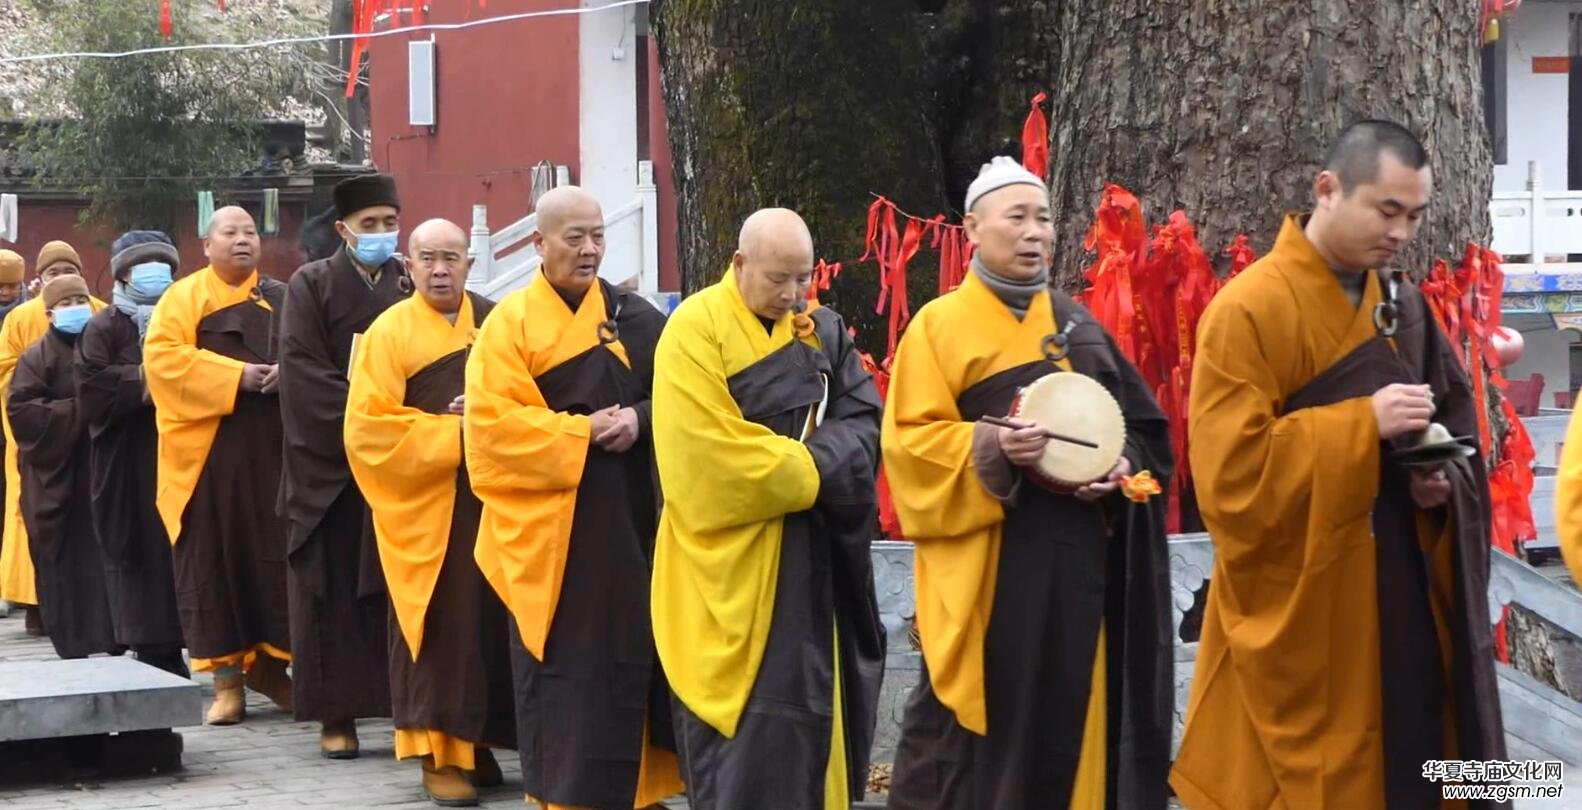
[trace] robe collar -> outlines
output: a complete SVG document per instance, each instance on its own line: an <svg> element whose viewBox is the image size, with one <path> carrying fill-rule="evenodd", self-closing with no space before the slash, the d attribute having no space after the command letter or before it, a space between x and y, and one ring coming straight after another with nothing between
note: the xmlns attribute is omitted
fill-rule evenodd
<svg viewBox="0 0 1582 810"><path fill-rule="evenodd" d="M1269 256L1285 275L1304 313L1309 314L1334 341L1346 345L1355 345L1374 335L1373 309L1383 298L1377 271L1368 270L1361 304L1354 307L1334 271L1305 235L1306 214L1288 214Z"/></svg>
<svg viewBox="0 0 1582 810"><path fill-rule="evenodd" d="M766 330L758 315L749 308L740 290L735 267L731 263L719 283L726 288L728 300L735 304L731 307L741 331L749 342L755 356L765 356L790 342L794 335L793 321L795 313L788 313L776 320L772 330Z"/></svg>

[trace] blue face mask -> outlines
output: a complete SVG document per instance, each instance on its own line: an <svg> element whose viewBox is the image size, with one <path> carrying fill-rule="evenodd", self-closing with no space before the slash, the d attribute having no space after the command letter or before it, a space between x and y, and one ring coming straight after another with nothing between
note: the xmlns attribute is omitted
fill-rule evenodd
<svg viewBox="0 0 1582 810"><path fill-rule="evenodd" d="M135 293L146 298L155 298L162 294L172 283L172 267L164 262L148 262L134 265L127 276L127 284Z"/></svg>
<svg viewBox="0 0 1582 810"><path fill-rule="evenodd" d="M92 315L91 307L87 304L73 305L58 307L52 311L53 316L52 325L62 332L69 334L80 334Z"/></svg>
<svg viewBox="0 0 1582 810"><path fill-rule="evenodd" d="M356 259L365 266L377 268L381 266L393 256L398 246L399 230L386 233L355 234L357 243L351 250Z"/></svg>

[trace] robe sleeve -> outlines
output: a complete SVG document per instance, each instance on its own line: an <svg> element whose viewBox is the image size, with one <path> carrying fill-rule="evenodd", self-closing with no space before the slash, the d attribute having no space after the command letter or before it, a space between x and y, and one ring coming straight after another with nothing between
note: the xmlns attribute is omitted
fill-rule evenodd
<svg viewBox="0 0 1582 810"><path fill-rule="evenodd" d="M77 433L77 411L75 399L55 399L49 389L43 351L35 351L23 355L16 368L11 382L7 410L19 449L27 453L30 463L53 467L63 464L75 450Z"/></svg>
<svg viewBox="0 0 1582 810"><path fill-rule="evenodd" d="M590 438L591 421L588 416L557 412L548 406L529 369L529 353L521 342L525 331L518 311L497 311L484 323L467 364L465 406L469 473L474 487L547 491L574 490L580 483Z"/></svg>
<svg viewBox="0 0 1582 810"><path fill-rule="evenodd" d="M883 446L885 470L898 519L908 538L918 542L969 535L997 526L1004 521L1004 507L984 484L972 460L975 423L963 421L937 357L926 311L908 329L897 348L884 416Z"/></svg>
<svg viewBox="0 0 1582 810"><path fill-rule="evenodd" d="M662 334L656 353L653 404L655 454L661 481L665 483L666 510L689 532L708 532L760 523L812 508L819 490L819 472L807 445L745 419L730 394L719 346L699 317L673 319Z"/></svg>
<svg viewBox="0 0 1582 810"><path fill-rule="evenodd" d="M346 410L349 385L346 374L340 369L330 342L322 290L309 272L299 272L290 279L285 306L280 315L280 353L279 357L281 414L288 452L318 463L292 465L295 476L302 478L296 485L313 491L298 496L325 500L324 509L339 490L332 486L319 486L330 482L312 480L329 471L342 470L340 480L344 481L344 447L339 439Z"/></svg>
<svg viewBox="0 0 1582 810"><path fill-rule="evenodd" d="M862 367L856 348L839 317L831 310L821 310L825 314L815 316L827 326L818 333L831 361L833 378L830 382L830 397L824 420L806 442L820 476L817 504L826 509L857 504L870 506L876 503L876 477L881 412L883 405L871 375Z"/></svg>
<svg viewBox="0 0 1582 810"><path fill-rule="evenodd" d="M245 365L242 361L196 347L197 331L203 312L189 289L187 295L164 295L152 313L145 340L145 375L151 396L162 417L178 421L198 421L226 416L233 413Z"/></svg>
<svg viewBox="0 0 1582 810"><path fill-rule="evenodd" d="M84 417L97 429L116 424L131 414L140 413L146 406L142 398L146 389L140 363L119 363L112 320L95 316L86 326L77 343L78 397Z"/></svg>
<svg viewBox="0 0 1582 810"><path fill-rule="evenodd" d="M1582 419L1578 416L1582 411L1574 411L1569 422L1557 476L1555 496L1556 524L1561 553L1570 571L1573 581L1582 583Z"/></svg>
<svg viewBox="0 0 1582 810"><path fill-rule="evenodd" d="M1191 391L1189 452L1200 510L1214 537L1217 556L1234 571L1272 565L1287 571L1300 570L1308 560L1329 558L1338 550L1318 547L1351 536L1334 530L1368 518L1379 484L1379 435L1370 397L1360 397L1324 406L1305 408L1281 416L1276 410L1284 399L1275 369L1297 362L1290 354L1297 342L1263 336L1250 313L1238 302L1226 301L1227 306L1209 308L1201 324Z"/></svg>
<svg viewBox="0 0 1582 810"><path fill-rule="evenodd" d="M381 337L375 345L362 345L353 366L345 417L345 443L348 461L370 503L376 507L377 493L388 494L393 501L400 501L403 492L418 490L454 479L462 462L461 415L433 414L403 404L407 382L398 352L389 339Z"/></svg>

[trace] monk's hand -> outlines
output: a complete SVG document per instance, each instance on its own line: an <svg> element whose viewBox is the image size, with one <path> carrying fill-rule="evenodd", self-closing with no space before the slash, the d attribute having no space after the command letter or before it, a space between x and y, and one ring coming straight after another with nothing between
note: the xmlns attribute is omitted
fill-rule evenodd
<svg viewBox="0 0 1582 810"><path fill-rule="evenodd" d="M1045 429L1031 421L1016 419L1004 419L1005 422L1017 427L999 427L998 441L1001 451L1012 464L1025 467L1035 465L1040 459L1049 440Z"/></svg>
<svg viewBox="0 0 1582 810"><path fill-rule="evenodd" d="M1428 427L1434 412L1431 391L1428 385L1392 384L1377 391L1371 399L1381 439L1390 440L1408 434L1424 430Z"/></svg>
<svg viewBox="0 0 1582 810"><path fill-rule="evenodd" d="M1120 486L1123 477L1130 475L1132 471L1130 463L1126 457L1122 456L1108 475L1099 481L1079 488L1073 493L1078 499L1089 502L1095 501L1116 491Z"/></svg>
<svg viewBox="0 0 1582 810"><path fill-rule="evenodd" d="M449 403L448 408L449 413L456 415L464 415L464 395L459 395Z"/></svg>
<svg viewBox="0 0 1582 810"><path fill-rule="evenodd" d="M275 367L264 364L244 364L239 388L245 392L260 392Z"/></svg>
<svg viewBox="0 0 1582 810"><path fill-rule="evenodd" d="M1451 491L1451 483L1443 468L1415 469L1411 470L1410 492L1417 506L1422 509L1434 509L1447 504Z"/></svg>
<svg viewBox="0 0 1582 810"><path fill-rule="evenodd" d="M268 371L259 390L263 393L272 393L277 390L279 381L279 369L277 363L266 366Z"/></svg>
<svg viewBox="0 0 1582 810"><path fill-rule="evenodd" d="M615 409L612 415L613 422L603 433L595 434L595 443L607 451L614 453L623 453L630 449L635 443L639 435L639 424L635 410L629 407Z"/></svg>

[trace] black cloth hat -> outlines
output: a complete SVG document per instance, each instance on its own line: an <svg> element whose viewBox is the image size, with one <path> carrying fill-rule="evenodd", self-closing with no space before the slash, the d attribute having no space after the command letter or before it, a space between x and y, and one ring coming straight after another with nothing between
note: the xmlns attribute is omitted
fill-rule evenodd
<svg viewBox="0 0 1582 810"><path fill-rule="evenodd" d="M333 191L337 217L342 219L358 211L375 206L386 205L394 207L399 211L401 207L394 178L389 175L376 173L358 176L344 180L337 184Z"/></svg>
<svg viewBox="0 0 1582 810"><path fill-rule="evenodd" d="M124 282L127 271L137 264L154 261L161 261L170 265L173 274L180 270L180 257L172 239L164 233L156 230L133 230L123 234L111 244L111 269L113 278Z"/></svg>

